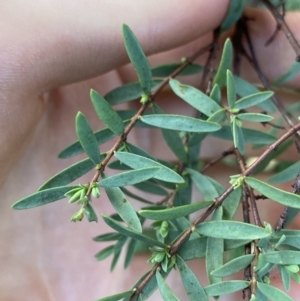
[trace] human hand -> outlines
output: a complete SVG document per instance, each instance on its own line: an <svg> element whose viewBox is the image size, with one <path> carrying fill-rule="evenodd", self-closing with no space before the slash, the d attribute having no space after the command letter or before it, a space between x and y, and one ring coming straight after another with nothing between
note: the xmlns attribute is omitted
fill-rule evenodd
<svg viewBox="0 0 300 301"><path fill-rule="evenodd" d="M167 61L177 61L183 55L188 55L210 41L208 33L220 24L226 13L228 1L190 1L186 3L171 1L142 3L134 1L102 1L50 2L41 1L30 4L19 1L4 1L0 6L2 27L0 60L1 108L0 160L1 164L0 181L2 196L1 213L1 266L3 272L0 276L0 295L3 300L68 300L93 299L128 289L138 276L140 261L146 262L145 258L138 258L134 266L124 273L120 266L110 275L107 261L96 264L92 255L98 251L99 246L91 242L92 237L105 230L105 226L96 227L87 223L72 224L68 221L73 212L72 207L57 203L30 211L18 212L11 210L10 205L18 199L36 190L44 181L64 167L73 163L56 159L58 152L76 139L74 128L74 118L79 109L87 115L95 130L100 127L89 100L89 89L93 88L103 94L115 87L131 80L133 75L129 66L119 67L128 61L121 35L121 25L126 22L134 31L148 55L166 51L186 44L188 45L152 58L152 62ZM294 55L292 51L288 53L284 37L275 42L275 49L261 52L261 58L272 77L279 75L289 66L291 61L277 59L283 56L293 59ZM271 18L264 14L256 12L264 24L264 31L253 22L256 46L260 49L275 28ZM98 212L110 213L111 208L104 199L95 206ZM153 147L148 138L135 136L143 146ZM276 60L278 65L274 68Z"/></svg>

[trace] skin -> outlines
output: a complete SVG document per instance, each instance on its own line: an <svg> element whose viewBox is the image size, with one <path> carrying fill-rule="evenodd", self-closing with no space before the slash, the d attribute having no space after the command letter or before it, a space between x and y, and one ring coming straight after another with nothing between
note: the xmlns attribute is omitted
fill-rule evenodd
<svg viewBox="0 0 300 301"><path fill-rule="evenodd" d="M0 5L0 22L2 30L0 34L0 129L0 185L1 189L0 250L0 299L12 301L21 300L69 301L92 300L111 294L127 290L150 266L145 263L149 255L138 255L129 270L123 271L122 264L118 265L113 273L109 272L110 260L96 263L93 255L105 246L93 242L90 238L110 230L100 219L99 223L70 223L69 219L78 208L63 201L26 211L13 211L10 207L15 201L33 192L45 181L63 168L78 161L78 157L67 160L56 159L58 152L75 140L74 119L79 109L88 117L94 129L102 127L89 102L89 91L92 87L103 95L115 87L135 79L132 67L125 65L128 61L121 35L121 25L127 23L137 36L152 65L177 61L183 56L190 55L210 41L210 32L221 23L227 12L228 0L202 1L191 0L185 3L178 0L137 2L132 0L98 1L44 1L38 0L29 4L19 0L3 1ZM248 15L255 18L255 22L250 22L251 32L257 53L267 76L274 78L285 72L292 62L295 56L281 32L270 48L263 45L275 28L275 23L267 12L247 10ZM162 152L160 143L149 133L134 132L129 141L145 148L154 155L169 157L168 153ZM100 200L95 200L93 204L97 213L111 214L113 209L103 194ZM185 298L179 284L180 278L174 273L170 278L170 282L180 298ZM293 30L299 26L299 13L287 14L287 21ZM220 150L212 141L205 145L204 156L218 154ZM204 284L203 263L198 261L193 267ZM243 63L242 74L247 73L248 78L255 80L255 76L249 72L249 66ZM182 103L175 106L169 107L169 111L182 111ZM81 179L81 183L88 182L93 175L89 175ZM172 99L166 90L161 98ZM230 171L217 172L219 179ZM107 144L102 150L108 149L111 144ZM198 78L188 83L200 82ZM166 101L161 106L168 108ZM292 85L299 85L296 80ZM152 297L157 300L161 297Z"/></svg>

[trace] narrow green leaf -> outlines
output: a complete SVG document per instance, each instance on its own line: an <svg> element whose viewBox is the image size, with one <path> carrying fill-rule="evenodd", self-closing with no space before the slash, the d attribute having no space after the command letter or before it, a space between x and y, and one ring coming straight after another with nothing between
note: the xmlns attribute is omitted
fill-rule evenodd
<svg viewBox="0 0 300 301"><path fill-rule="evenodd" d="M283 190L276 188L265 183L254 178L248 177L245 178L246 183L259 192L268 198L289 207L300 209L300 195L295 194L283 191Z"/></svg>
<svg viewBox="0 0 300 301"><path fill-rule="evenodd" d="M94 90L90 90L90 97L93 104L95 110L100 120L102 120L105 125L113 132L117 135L121 136L123 133L125 128L122 120L118 114L110 105L99 93Z"/></svg>
<svg viewBox="0 0 300 301"><path fill-rule="evenodd" d="M198 202L187 205L180 206L166 209L158 210L141 210L137 213L143 217L153 220L171 220L176 219L180 217L186 216L197 211L207 207L214 203L212 202L214 201L201 201L203 202Z"/></svg>
<svg viewBox="0 0 300 301"><path fill-rule="evenodd" d="M208 297L206 294L204 289L199 282L197 278L193 272L188 266L183 259L179 256L178 255L176 261L178 267L185 290L188 296L189 301L209 301Z"/></svg>
<svg viewBox="0 0 300 301"><path fill-rule="evenodd" d="M123 36L125 45L128 55L130 59L138 76L142 89L145 94L149 94L151 91L152 76L150 67L147 59L137 39L132 31L127 24L123 24Z"/></svg>
<svg viewBox="0 0 300 301"><path fill-rule="evenodd" d="M124 298L130 297L134 292L135 291L131 290L129 291L117 294L103 298L96 300L97 301L116 301L120 300Z"/></svg>
<svg viewBox="0 0 300 301"><path fill-rule="evenodd" d="M238 124L236 118L233 118L231 125L232 127L232 134L234 143L234 147L238 149L242 155L245 153L245 142L242 130Z"/></svg>
<svg viewBox="0 0 300 301"><path fill-rule="evenodd" d="M219 122L223 122L225 118L227 111L226 109L221 109L217 111L209 117L207 121L219 123Z"/></svg>
<svg viewBox="0 0 300 301"><path fill-rule="evenodd" d="M236 90L234 78L230 70L227 70L226 76L227 82L227 99L229 107L229 108L233 108L235 104L236 100Z"/></svg>
<svg viewBox="0 0 300 301"><path fill-rule="evenodd" d="M78 185L76 186L66 186L51 188L40 191L39 191L24 198L18 201L12 205L12 208L15 209L20 210L32 208L54 202L55 201L65 198L65 193L75 188L79 187Z"/></svg>
<svg viewBox="0 0 300 301"><path fill-rule="evenodd" d="M251 254L247 255L241 256L232 260L220 267L216 269L211 273L212 275L222 277L229 276L245 268L252 262L254 258L254 254Z"/></svg>
<svg viewBox="0 0 300 301"><path fill-rule="evenodd" d="M223 209L223 219L232 220L232 219L236 212L240 203L242 192L242 186L241 186L237 188L228 196L227 196L222 205Z"/></svg>
<svg viewBox="0 0 300 301"><path fill-rule="evenodd" d="M273 117L268 115L256 113L240 113L242 114L238 114L237 116L239 119L254 122L266 122L270 121L274 119Z"/></svg>
<svg viewBox="0 0 300 301"><path fill-rule="evenodd" d="M47 189L66 185L72 182L88 172L96 165L88 158L87 158L72 165L63 170L51 178L41 186L38 190L39 191Z"/></svg>
<svg viewBox="0 0 300 301"><path fill-rule="evenodd" d="M139 82L135 82L137 83L131 83L123 85L114 89L106 94L104 97L110 105L114 105L123 103L131 101L140 98L144 93ZM162 82L162 80L157 80L157 79L151 81L151 91L154 91Z"/></svg>
<svg viewBox="0 0 300 301"><path fill-rule="evenodd" d="M154 183L149 180L147 181L135 184L133 186L138 189L144 192L158 195L163 196L167 196L168 194L168 192L164 189L158 185Z"/></svg>
<svg viewBox="0 0 300 301"><path fill-rule="evenodd" d="M172 64L160 65L152 68L152 76L155 77L164 77L164 78L169 76L175 71L183 64L179 63L174 63ZM203 67L199 65L195 64L189 64L187 67L182 70L179 74L181 76L192 75L200 73L203 71Z"/></svg>
<svg viewBox="0 0 300 301"><path fill-rule="evenodd" d="M260 291L271 300L274 301L295 301L283 292L277 288L273 286L261 282L257 282L257 286L259 291Z"/></svg>
<svg viewBox="0 0 300 301"><path fill-rule="evenodd" d="M156 278L158 285L158 287L162 297L163 297L164 301L180 301L175 295L173 291L171 289L167 284L165 281L165 279L163 278L158 270L156 270Z"/></svg>
<svg viewBox="0 0 300 301"><path fill-rule="evenodd" d="M108 177L104 179L99 182L99 185L103 187L117 187L131 185L147 180L153 177L160 171L160 167L155 166L153 167L148 167L129 171L118 174Z"/></svg>
<svg viewBox="0 0 300 301"><path fill-rule="evenodd" d="M180 131L193 132L210 132L217 131L222 128L220 125L215 123L209 122L194 118L180 115L164 114L157 114L153 115L141 116L140 120L144 122L144 123L152 125L157 127L162 128Z"/></svg>
<svg viewBox="0 0 300 301"><path fill-rule="evenodd" d="M281 76L274 81L273 83L277 85L279 84L280 85L290 81L299 74L300 70L300 66L299 62L294 62L286 73Z"/></svg>
<svg viewBox="0 0 300 301"><path fill-rule="evenodd" d="M277 267L281 275L282 281L283 284L286 291L288 292L290 290L290 286L291 282L289 271L287 270L285 266L279 265Z"/></svg>
<svg viewBox="0 0 300 301"><path fill-rule="evenodd" d="M270 91L263 91L265 92L261 92L249 95L242 98L235 102L234 109L239 109L239 110L248 108L256 105L267 100L268 99L273 96L274 92Z"/></svg>
<svg viewBox="0 0 300 301"><path fill-rule="evenodd" d="M101 161L100 152L99 154L99 149L96 138L88 121L84 115L80 112L79 112L76 117L76 131L78 139L82 147L88 156L94 163L95 164L99 164Z"/></svg>
<svg viewBox="0 0 300 301"><path fill-rule="evenodd" d="M122 235L118 233L107 233L100 235L93 238L94 241L99 242L115 241L120 239L123 235Z"/></svg>
<svg viewBox="0 0 300 301"><path fill-rule="evenodd" d="M205 290L208 296L217 296L232 293L237 291L241 291L250 285L250 282L246 281L238 280L233 280L231 281L225 281L221 283L217 283L209 285L210 286L205 287Z"/></svg>
<svg viewBox="0 0 300 301"><path fill-rule="evenodd" d="M84 214L85 214L89 222L94 222L92 221L98 222L98 218L96 213L90 203L88 203L85 208L84 210Z"/></svg>
<svg viewBox="0 0 300 301"><path fill-rule="evenodd" d="M113 255L114 249L114 245L110 245L112 246L109 246L98 252L95 256L97 260L97 261L101 261L105 259L111 255L112 253Z"/></svg>
<svg viewBox="0 0 300 301"><path fill-rule="evenodd" d="M62 159L71 157L75 156L84 152L84 150L81 145L79 141L76 141L59 153L58 157ZM95 132L94 134L98 145L100 145L108 141L114 137L115 137L115 134L109 129L106 128ZM101 160L102 160L102 156L106 154L102 154L101 156Z"/></svg>
<svg viewBox="0 0 300 301"><path fill-rule="evenodd" d="M187 241L180 247L177 254L184 260L186 261L194 259L203 258L206 256L207 237L199 237L199 238Z"/></svg>
<svg viewBox="0 0 300 301"><path fill-rule="evenodd" d="M232 44L230 40L231 39L226 39L224 45L221 59L217 72L212 85L213 87L216 83L221 88L225 85L226 81L226 73L228 68L229 70L232 64L233 52Z"/></svg>
<svg viewBox="0 0 300 301"><path fill-rule="evenodd" d="M270 263L286 265L291 265L293 264L300 265L300 251L286 250L282 251L275 251L262 254L266 261L270 262Z"/></svg>
<svg viewBox="0 0 300 301"><path fill-rule="evenodd" d="M105 187L105 190L108 197L111 203L124 222L131 228L137 232L142 232L142 227L139 219L133 207L127 199L119 187Z"/></svg>
<svg viewBox="0 0 300 301"><path fill-rule="evenodd" d="M295 179L300 170L300 161L299 161L295 163L282 171L274 175L267 180L271 183L280 183L287 182L293 179Z"/></svg>
<svg viewBox="0 0 300 301"><path fill-rule="evenodd" d="M260 92L257 88L247 81L238 76L234 76L236 87L237 94L242 97L246 96ZM276 110L276 108L272 101L269 99L261 103L257 104L258 107L267 112L275 112Z"/></svg>
<svg viewBox="0 0 300 301"><path fill-rule="evenodd" d="M130 264L136 252L136 250L137 240L131 239L130 240L127 249L125 258L124 263L124 269L126 269Z"/></svg>
<svg viewBox="0 0 300 301"><path fill-rule="evenodd" d="M104 219L105 223L115 230L121 234L126 235L124 236L130 237L139 241L141 241L151 246L159 246L164 248L165 246L165 244L159 241L153 239L147 236L133 230L129 228L125 227L118 222L111 218L105 215L102 215L103 219Z"/></svg>
<svg viewBox="0 0 300 301"><path fill-rule="evenodd" d="M187 170L190 175L192 180L197 187L201 193L205 201L212 200L214 200L218 195L218 193L215 188L212 184L208 179L208 178L197 171L192 169L190 169L188 168Z"/></svg>
<svg viewBox="0 0 300 301"><path fill-rule="evenodd" d="M178 132L172 131L174 130L161 129L164 139L169 147L176 156L181 162L186 163L188 159L186 151L181 138ZM164 114L164 112L158 105L154 103L153 108L154 113L157 114Z"/></svg>
<svg viewBox="0 0 300 301"><path fill-rule="evenodd" d="M231 221L211 221L209 222L204 222L198 225L196 228L199 233L206 236L211 237L227 239L245 239L245 237L252 240L267 237L271 235L266 229L255 226L250 224L246 224L241 222Z"/></svg>
<svg viewBox="0 0 300 301"><path fill-rule="evenodd" d="M125 195L134 199L142 202L146 204L154 204L150 201L146 200L146 199L139 196L135 194L123 187L120 188L121 190Z"/></svg>
<svg viewBox="0 0 300 301"><path fill-rule="evenodd" d="M169 82L170 86L176 95L183 99L185 101L193 107L207 116L211 116L213 114L217 111L221 109L221 107L211 98L204 93L197 89L192 86L185 85L180 83L179 81L172 79Z"/></svg>
<svg viewBox="0 0 300 301"><path fill-rule="evenodd" d="M244 128L241 129L242 131L245 142L246 143L256 144L263 145L274 143L276 141L276 137L267 133L249 128L242 127ZM217 137L223 139L229 140L233 140L231 128L230 126L224 125L219 131L210 133L211 136Z"/></svg>
<svg viewBox="0 0 300 301"><path fill-rule="evenodd" d="M125 164L132 168L136 169L150 167L155 167L159 168L159 172L153 177L155 178L163 181L175 183L183 183L184 181L182 177L174 171L163 165L153 160L137 155L129 153L123 152L115 152L115 157Z"/></svg>
<svg viewBox="0 0 300 301"><path fill-rule="evenodd" d="M215 84L212 89L210 93L210 98L212 98L216 103L220 104L221 102L221 91L219 86L217 85L219 84Z"/></svg>
<svg viewBox="0 0 300 301"><path fill-rule="evenodd" d="M208 279L210 284L218 283L222 282L222 278L211 274L211 272L223 264L224 248L224 240L221 238L217 238L209 237L207 238L206 259L205 261L206 265L206 271ZM212 221L221 221L222 219L223 212L222 207L219 207L219 208L215 210L212 217Z"/></svg>
<svg viewBox="0 0 300 301"><path fill-rule="evenodd" d="M221 31L225 31L229 29L236 24L236 23L240 18L242 15L243 14L246 3L246 1L244 0L231 0L229 4L229 8L226 16L224 20L221 25Z"/></svg>

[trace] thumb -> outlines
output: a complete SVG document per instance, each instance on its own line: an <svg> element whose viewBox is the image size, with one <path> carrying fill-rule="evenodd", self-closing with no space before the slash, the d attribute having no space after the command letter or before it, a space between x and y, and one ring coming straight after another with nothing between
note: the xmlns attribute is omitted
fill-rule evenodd
<svg viewBox="0 0 300 301"><path fill-rule="evenodd" d="M97 76L129 61L123 43L121 28L123 23L127 23L137 36L146 54L158 53L187 43L217 27L222 21L226 14L229 0L217 0L213 1L195 0L188 1L174 0L166 0L136 1L132 0L98 1L94 0L88 1L37 1L29 3L20 0L16 0L14 5L9 1L2 5L2 10L1 22L5 22L5 29L11 24L2 36L1 41L3 50L0 59L1 70L6 70L3 75L6 85L13 84L14 89L24 88L42 92L63 85Z"/></svg>

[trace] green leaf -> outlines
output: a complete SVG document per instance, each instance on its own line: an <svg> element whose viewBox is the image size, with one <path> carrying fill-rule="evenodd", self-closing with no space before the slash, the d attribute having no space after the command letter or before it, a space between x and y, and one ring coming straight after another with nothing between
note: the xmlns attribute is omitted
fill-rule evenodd
<svg viewBox="0 0 300 301"><path fill-rule="evenodd" d="M251 254L247 255L241 256L232 260L220 267L214 270L211 274L215 276L222 277L230 276L231 275L245 268L252 262L254 258L254 254Z"/></svg>
<svg viewBox="0 0 300 301"><path fill-rule="evenodd" d="M228 196L226 198L223 202L222 206L223 208L223 219L232 220L232 219L236 212L240 203L242 192L242 186L241 186L237 188Z"/></svg>
<svg viewBox="0 0 300 301"><path fill-rule="evenodd" d="M86 216L89 222L94 222L92 221L98 222L98 218L97 215L94 210L90 203L87 203L86 207L84 209L84 213Z"/></svg>
<svg viewBox="0 0 300 301"><path fill-rule="evenodd" d="M190 175L192 180L197 187L201 193L205 201L212 200L213 200L218 196L218 192L217 191L213 185L206 176L203 175L197 171L192 169L187 168L187 170Z"/></svg>
<svg viewBox="0 0 300 301"><path fill-rule="evenodd" d="M79 141L76 141L59 153L58 157L62 159L72 157L79 154L83 153L84 151ZM114 137L115 137L115 134L109 129L105 128L94 133L98 146L108 141ZM102 156L106 156L103 154L99 156L101 156L101 160L103 159Z"/></svg>
<svg viewBox="0 0 300 301"><path fill-rule="evenodd" d="M96 165L88 158L87 158L72 165L63 170L51 178L41 186L38 190L39 191L47 189L66 185L72 182L88 172Z"/></svg>
<svg viewBox="0 0 300 301"><path fill-rule="evenodd" d="M282 171L274 175L267 180L271 183L280 183L287 182L293 179L295 179L300 170L300 161L299 161L295 163Z"/></svg>
<svg viewBox="0 0 300 301"><path fill-rule="evenodd" d="M245 142L245 143L258 144L264 145L273 143L276 141L276 137L267 133L249 128L242 127L244 128L240 129L242 130L243 135ZM229 140L233 140L231 128L230 126L224 125L219 131L210 133L211 136L217 137L223 139Z"/></svg>
<svg viewBox="0 0 300 301"><path fill-rule="evenodd" d="M147 124L161 128L180 131L193 132L209 132L218 131L222 127L215 123L209 122L194 118L180 115L164 114L156 114L154 115L141 116L140 120Z"/></svg>
<svg viewBox="0 0 300 301"><path fill-rule="evenodd" d="M285 265L291 265L293 264L300 265L300 251L286 250L282 251L275 251L262 254L266 261L267 261L271 263Z"/></svg>
<svg viewBox="0 0 300 301"><path fill-rule="evenodd" d="M116 211L125 223L131 228L137 232L142 232L142 227L139 219L133 207L127 199L119 187L105 187L105 190L108 197L111 203L115 209Z"/></svg>
<svg viewBox="0 0 300 301"><path fill-rule="evenodd" d="M268 115L256 113L240 113L242 114L238 114L237 117L242 120L245 120L253 122L266 122L270 121L274 119L273 117Z"/></svg>
<svg viewBox="0 0 300 301"><path fill-rule="evenodd" d="M78 139L82 147L88 156L94 163L96 165L100 163L101 159L97 142L96 138L86 117L80 112L79 111L76 117L76 131Z"/></svg>
<svg viewBox="0 0 300 301"><path fill-rule="evenodd" d="M226 39L224 45L221 59L217 72L212 85L213 87L216 83L221 88L225 85L226 81L226 73L228 68L229 70L232 64L233 52L232 44L230 40L231 39Z"/></svg>
<svg viewBox="0 0 300 301"><path fill-rule="evenodd" d="M155 178L163 181L175 183L183 183L184 181L182 177L174 171L163 165L153 160L137 155L125 152L115 152L115 157L125 164L134 169L150 167L155 167L159 168L159 172L153 177Z"/></svg>
<svg viewBox="0 0 300 301"><path fill-rule="evenodd" d="M241 222L231 221L211 221L209 222L204 222L196 226L197 231L201 234L210 237L220 238L227 239L245 239L245 237L252 240L267 237L271 235L266 229L255 226L250 224L246 224Z"/></svg>
<svg viewBox="0 0 300 301"><path fill-rule="evenodd" d="M279 84L280 85L290 81L299 74L300 70L300 66L299 62L294 62L286 73L281 76L274 81L273 83L277 85Z"/></svg>
<svg viewBox="0 0 300 301"><path fill-rule="evenodd" d="M246 96L260 92L257 88L247 81L237 76L234 76L236 87L237 94L242 97ZM273 102L269 99L261 103L260 103L256 105L264 111L271 112L275 112L276 110L276 108Z"/></svg>
<svg viewBox="0 0 300 301"><path fill-rule="evenodd" d="M178 132L172 131L174 130L161 129L164 139L169 147L176 156L181 162L186 163L188 159L187 158L187 154L181 138ZM153 109L154 113L159 114L164 114L164 112L158 105L154 103L153 105Z"/></svg>
<svg viewBox="0 0 300 301"><path fill-rule="evenodd" d="M78 184L77 186L66 186L51 188L40 191L39 191L24 198L18 201L12 205L12 208L15 209L20 210L32 208L54 202L55 201L65 198L65 193L75 188L79 188Z"/></svg>
<svg viewBox="0 0 300 301"><path fill-rule="evenodd" d="M111 218L105 215L102 215L103 219L104 219L105 223L115 230L121 234L126 235L124 236L130 237L139 241L141 241L151 246L155 246L166 247L165 244L159 241L153 239L147 236L133 230L129 228L125 227L118 222Z"/></svg>
<svg viewBox="0 0 300 301"><path fill-rule="evenodd" d="M168 192L164 189L158 185L154 183L149 180L147 181L133 185L136 188L144 192L145 192L162 196L167 196L168 194Z"/></svg>
<svg viewBox="0 0 300 301"><path fill-rule="evenodd" d="M237 122L236 118L233 118L231 125L232 125L232 136L233 134L234 147L238 149L242 155L245 153L245 142L243 134L241 127L237 124Z"/></svg>
<svg viewBox="0 0 300 301"><path fill-rule="evenodd" d="M282 282L286 291L289 291L290 287L290 279L291 281L289 271L287 270L285 266L279 265L277 266L280 273L281 274Z"/></svg>
<svg viewBox="0 0 300 301"><path fill-rule="evenodd" d="M139 82L135 82L137 83L131 83L123 85L114 89L106 94L104 97L110 105L114 105L123 103L131 101L140 98L144 93ZM154 91L162 82L162 80L157 80L157 79L151 81L151 91Z"/></svg>
<svg viewBox="0 0 300 301"><path fill-rule="evenodd" d="M122 235L118 233L107 233L100 235L93 238L94 241L99 242L103 242L119 240L124 235Z"/></svg>
<svg viewBox="0 0 300 301"><path fill-rule="evenodd" d="M110 245L112 246L109 246L105 248L96 254L95 256L97 260L97 261L101 261L105 259L111 255L112 253L113 255L114 249L114 245Z"/></svg>
<svg viewBox="0 0 300 301"><path fill-rule="evenodd" d="M236 90L234 78L230 70L227 70L226 76L227 82L227 97L229 108L233 108L235 104L236 100Z"/></svg>
<svg viewBox="0 0 300 301"><path fill-rule="evenodd" d="M142 202L148 204L152 205L153 203L150 201L146 200L146 199L139 196L135 194L123 187L120 188L121 190L125 195L134 199Z"/></svg>
<svg viewBox="0 0 300 301"><path fill-rule="evenodd" d="M221 27L221 31L225 31L229 29L236 24L237 21L239 20L243 13L246 5L246 1L244 0L231 0L229 4L229 8L226 16L224 21L222 22Z"/></svg>
<svg viewBox="0 0 300 301"><path fill-rule="evenodd" d="M207 116L211 116L213 114L217 111L221 109L221 107L212 99L204 93L194 87L182 84L179 81L172 79L169 82L170 86L176 95L183 99L185 101L193 107Z"/></svg>
<svg viewBox="0 0 300 301"><path fill-rule="evenodd" d="M162 297L163 297L164 301L180 301L175 295L173 291L171 289L167 284L165 281L165 279L161 276L160 271L156 270L156 278L158 285L158 287Z"/></svg>
<svg viewBox="0 0 300 301"><path fill-rule="evenodd" d="M117 135L121 136L124 132L125 127L122 120L118 114L110 105L99 93L94 90L90 90L90 97L93 104L95 110L100 120L102 120L105 125L113 132Z"/></svg>
<svg viewBox="0 0 300 301"><path fill-rule="evenodd" d="M164 78L169 76L175 71L183 64L181 63L174 63L172 64L160 65L152 68L152 76L155 77L164 77ZM203 71L203 67L199 65L195 64L189 64L187 67L182 70L179 74L181 76L192 75L200 73Z"/></svg>
<svg viewBox="0 0 300 301"><path fill-rule="evenodd" d="M226 109L221 109L217 111L208 118L207 121L219 123L219 122L223 122L225 118L227 111Z"/></svg>
<svg viewBox="0 0 300 301"><path fill-rule="evenodd" d="M217 296L232 293L237 291L241 291L250 285L250 282L246 281L238 280L233 280L231 281L225 281L221 283L217 283L209 285L210 286L205 287L205 290L208 296Z"/></svg>
<svg viewBox="0 0 300 301"><path fill-rule="evenodd" d="M208 297L206 294L204 289L199 282L197 278L193 272L188 266L183 259L179 256L177 256L176 260L177 264L185 290L188 296L189 301L209 301Z"/></svg>
<svg viewBox="0 0 300 301"><path fill-rule="evenodd" d="M215 84L212 89L210 93L210 98L214 99L213 100L219 104L221 103L221 91L219 86L217 85L219 84Z"/></svg>
<svg viewBox="0 0 300 301"><path fill-rule="evenodd" d="M186 261L199 258L204 258L206 255L207 237L199 237L199 238L187 241L180 247L177 254L184 260Z"/></svg>
<svg viewBox="0 0 300 301"><path fill-rule="evenodd" d="M273 286L264 283L258 282L257 283L258 290L262 292L262 294L263 294L273 301L295 301L283 292L277 288Z"/></svg>
<svg viewBox="0 0 300 301"><path fill-rule="evenodd" d="M270 91L263 91L265 92L260 92L246 96L242 98L235 102L234 109L239 109L239 110L248 108L256 105L265 101L271 97L273 96L274 92Z"/></svg>
<svg viewBox="0 0 300 301"><path fill-rule="evenodd" d="M126 269L130 264L136 252L136 250L137 240L131 239L129 242L126 253L126 255L124 263L124 269Z"/></svg>
<svg viewBox="0 0 300 301"><path fill-rule="evenodd" d="M153 220L171 220L176 219L180 217L186 216L197 211L207 207L214 203L212 202L214 201L201 201L203 202L198 202L187 205L180 206L166 209L158 210L141 210L137 213L143 217Z"/></svg>
<svg viewBox="0 0 300 301"><path fill-rule="evenodd" d="M147 180L153 177L160 171L160 167L155 166L153 167L148 167L129 171L114 175L101 180L99 183L100 186L105 187L117 187L131 185Z"/></svg>
<svg viewBox="0 0 300 301"><path fill-rule="evenodd" d="M300 196L292 193L286 192L282 190L269 185L265 183L254 178L248 177L246 177L245 180L248 185L268 198L289 207L300 209Z"/></svg>
<svg viewBox="0 0 300 301"><path fill-rule="evenodd" d="M211 274L212 271L223 264L224 248L224 240L220 238L207 237L206 260L205 259L206 266L206 271L208 279L210 284L218 283L222 282L222 278L219 277ZM212 218L213 221L218 221L222 220L223 211L221 206L214 211Z"/></svg>
<svg viewBox="0 0 300 301"><path fill-rule="evenodd" d="M123 36L126 49L129 57L131 61L138 76L142 89L145 94L150 94L151 90L152 76L150 67L147 59L137 39L132 31L127 24L123 24Z"/></svg>

